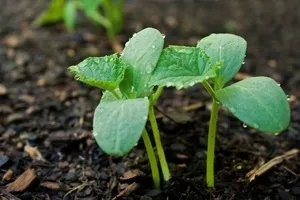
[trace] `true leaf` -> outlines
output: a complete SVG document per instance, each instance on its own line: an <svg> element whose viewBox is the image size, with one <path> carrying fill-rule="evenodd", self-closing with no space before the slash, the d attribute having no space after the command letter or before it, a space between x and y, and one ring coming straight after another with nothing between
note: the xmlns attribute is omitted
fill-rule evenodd
<svg viewBox="0 0 300 200"><path fill-rule="evenodd" d="M166 86L174 86L178 89L185 88L189 86L193 86L194 84L213 77L215 76L214 70L209 62L209 58L201 49L194 47L175 46L171 46L165 49L164 49L162 53L158 63L152 75L151 80L151 85Z"/></svg>
<svg viewBox="0 0 300 200"><path fill-rule="evenodd" d="M111 91L117 88L124 77L125 70L128 65L118 58L116 54L111 56L99 57L92 57L88 58L81 62L77 65L69 67L69 70L75 75L75 79L79 80L87 84L107 90Z"/></svg>
<svg viewBox="0 0 300 200"><path fill-rule="evenodd" d="M123 94L128 97L134 97L132 96L140 97L149 96L152 91L152 87L148 85L151 74L155 67L157 63L163 48L164 43L164 39L162 35L158 30L151 28L147 28L133 35L133 37L126 43L125 48L123 52L121 58L131 66L127 68L125 75L124 81L120 84L120 89Z"/></svg>
<svg viewBox="0 0 300 200"><path fill-rule="evenodd" d="M197 47L203 49L211 59L212 64L214 65L221 62L220 68L217 72L217 76L214 81L218 88L222 88L225 84L227 82L232 79L239 70L243 62L245 55L247 43L243 38L232 34L212 34L204 38L199 41Z"/></svg>
<svg viewBox="0 0 300 200"><path fill-rule="evenodd" d="M70 30L74 30L76 18L76 5L75 1L68 1L65 6L64 9L64 20L66 27Z"/></svg>
<svg viewBox="0 0 300 200"><path fill-rule="evenodd" d="M95 111L93 125L94 132L94 136L98 144L104 152L110 155L116 155L120 156L124 155L130 151L137 143L143 131L145 124L147 120L149 101L147 98L138 98L136 99L119 100L109 101L101 101Z"/></svg>
<svg viewBox="0 0 300 200"><path fill-rule="evenodd" d="M290 119L290 110L286 95L281 88L273 79L265 77L256 77L243 80L232 85L224 88L216 92L216 96L219 101L227 108L239 119L250 126L265 132L272 133L276 133L286 129L289 123Z"/></svg>

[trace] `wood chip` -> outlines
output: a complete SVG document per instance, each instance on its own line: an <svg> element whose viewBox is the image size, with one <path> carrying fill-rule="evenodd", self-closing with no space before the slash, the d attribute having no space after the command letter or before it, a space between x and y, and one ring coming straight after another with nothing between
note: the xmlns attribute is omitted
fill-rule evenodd
<svg viewBox="0 0 300 200"><path fill-rule="evenodd" d="M200 108L204 105L203 102L199 102L194 104L193 104L183 107L183 111L189 112L187 111L195 110Z"/></svg>
<svg viewBox="0 0 300 200"><path fill-rule="evenodd" d="M48 181L40 183L40 187L41 186L48 189L53 190L58 190L62 187L61 186L59 183Z"/></svg>
<svg viewBox="0 0 300 200"><path fill-rule="evenodd" d="M28 142L24 148L24 151L29 154L29 155L33 160L44 161L45 161L45 160L40 152L37 148L38 147L33 147L29 145L29 144Z"/></svg>
<svg viewBox="0 0 300 200"><path fill-rule="evenodd" d="M0 84L0 97L2 95L6 95L7 93L7 88L2 84Z"/></svg>
<svg viewBox="0 0 300 200"><path fill-rule="evenodd" d="M130 170L124 173L123 176L120 177L120 180L124 181L132 179L137 177L144 176L144 173L138 169L134 169Z"/></svg>
<svg viewBox="0 0 300 200"><path fill-rule="evenodd" d="M140 185L135 182L133 182L133 183L129 185L116 196L111 200L117 200L118 198L127 196L136 190L139 186Z"/></svg>
<svg viewBox="0 0 300 200"><path fill-rule="evenodd" d="M31 168L29 168L24 172L13 182L9 184L7 184L7 191L12 192L21 192L25 190L35 179L36 177L35 170Z"/></svg>
<svg viewBox="0 0 300 200"><path fill-rule="evenodd" d="M299 153L299 149L293 149L287 152L282 155L276 157L272 159L266 163L264 164L260 167L254 172L252 170L246 174L251 175L248 178L250 183L253 179L254 181L256 177L260 176L266 172L273 167L279 164L285 160L291 159L291 158L295 157Z"/></svg>
<svg viewBox="0 0 300 200"><path fill-rule="evenodd" d="M13 175L13 170L12 169L8 169L4 175L3 175L2 179L3 181L7 181L11 180L11 179Z"/></svg>

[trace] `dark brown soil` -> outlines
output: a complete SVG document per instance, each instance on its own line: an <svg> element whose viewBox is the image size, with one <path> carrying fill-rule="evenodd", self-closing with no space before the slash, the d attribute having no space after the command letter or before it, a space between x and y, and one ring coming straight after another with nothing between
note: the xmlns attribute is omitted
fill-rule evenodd
<svg viewBox="0 0 300 200"><path fill-rule="evenodd" d="M167 44L195 45L198 40L213 32L231 32L243 36L248 42L248 51L244 66L238 79L248 76L270 76L280 83L282 87L290 97L292 120L288 129L277 136L263 134L250 128L243 128L242 123L224 110L220 112L217 141L215 165L216 175L216 190L210 190L205 185L206 142L209 116L210 100L200 85L183 91L166 89L159 102L158 107L179 122L175 123L157 113L158 120L167 157L173 177L161 191L152 190L150 169L142 142L124 158L110 158L101 151L94 141L91 133L93 111L100 99L101 91L78 83L66 69L86 57L110 54L112 50L102 29L80 18L76 33L68 33L61 24L48 27L36 28L31 25L32 21L45 8L47 1L34 1L5 0L1 3L0 22L0 178L0 199L63 199L64 194L66 199L111 199L119 194L120 189L134 182L140 185L137 189L121 199L230 199L238 200L249 199L300 199L300 156L284 161L250 183L245 175L261 162L265 162L294 148L300 148L300 58L299 54L300 38L300 2L296 0L255 0L241 1L229 0L225 1L209 0L194 1L158 0L128 0L126 6L126 27L119 39L123 43L135 32L145 27L151 26L156 28L166 35ZM30 186L19 192L7 192L6 186L20 176L28 168L35 169L36 178ZM46 161L33 160L24 150L26 144L36 147ZM146 175L123 181L119 177L131 169L138 169ZM2 180L3 176L10 168L14 175L8 180ZM198 107L189 111L184 111L190 104Z"/></svg>

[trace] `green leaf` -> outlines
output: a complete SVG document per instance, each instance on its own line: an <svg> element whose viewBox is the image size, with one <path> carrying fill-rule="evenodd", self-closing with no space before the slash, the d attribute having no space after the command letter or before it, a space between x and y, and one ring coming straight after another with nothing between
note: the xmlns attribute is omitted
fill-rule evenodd
<svg viewBox="0 0 300 200"><path fill-rule="evenodd" d="M97 11L97 10L101 4L102 2L102 0L81 0L83 6L84 12L87 14L85 15L89 15L94 12Z"/></svg>
<svg viewBox="0 0 300 200"><path fill-rule="evenodd" d="M209 62L209 58L201 49L194 47L175 46L171 46L163 50L157 66L153 72L151 79L151 85L166 86L174 86L178 89L185 88L193 85L202 81L216 76L213 68Z"/></svg>
<svg viewBox="0 0 300 200"><path fill-rule="evenodd" d="M164 42L164 38L161 33L157 30L152 28L147 28L135 34L125 45L125 48L123 52L121 57L124 61L130 65L126 71L124 80L120 86L121 91L125 96L130 97L140 97L149 96L152 91L152 87L148 85L151 75L157 63L163 48Z"/></svg>
<svg viewBox="0 0 300 200"><path fill-rule="evenodd" d="M64 9L64 20L66 27L70 30L74 30L75 26L76 18L76 2L74 1L68 1L65 6Z"/></svg>
<svg viewBox="0 0 300 200"><path fill-rule="evenodd" d="M122 60L117 57L117 55L111 55L113 56L97 57L92 57L88 58L81 62L77 65L69 67L69 70L75 75L75 79L79 80L87 84L107 90L112 91L119 87L120 82L123 80L126 67L129 67Z"/></svg>
<svg viewBox="0 0 300 200"><path fill-rule="evenodd" d="M65 1L63 0L52 0L47 10L40 15L33 23L40 26L48 24L56 23L63 20L64 12L64 5Z"/></svg>
<svg viewBox="0 0 300 200"><path fill-rule="evenodd" d="M290 110L286 95L281 88L273 79L265 77L256 77L243 80L216 92L216 96L221 103L227 108L239 119L250 126L260 130L264 132L272 133L276 133L282 131L288 127L290 120Z"/></svg>
<svg viewBox="0 0 300 200"><path fill-rule="evenodd" d="M95 111L94 118L93 126L94 132L94 136L98 144L104 152L110 155L116 155L120 156L124 155L130 151L137 143L141 136L147 120L149 101L147 98L139 98L137 99L118 100L110 101L101 101Z"/></svg>
<svg viewBox="0 0 300 200"><path fill-rule="evenodd" d="M214 81L218 88L222 88L228 81L232 79L239 70L243 62L245 56L247 44L245 40L241 37L231 34L212 34L199 41L197 47L203 49L207 55L211 58L211 61L213 65L220 63L222 64L217 72L217 76Z"/></svg>

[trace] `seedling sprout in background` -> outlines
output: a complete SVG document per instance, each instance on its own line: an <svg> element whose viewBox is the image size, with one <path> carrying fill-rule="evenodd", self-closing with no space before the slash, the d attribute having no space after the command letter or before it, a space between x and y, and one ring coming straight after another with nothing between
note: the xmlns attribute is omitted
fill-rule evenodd
<svg viewBox="0 0 300 200"><path fill-rule="evenodd" d="M111 42L114 43L116 39L116 35L123 29L123 18L124 0L52 0L47 10L43 13L35 20L35 24L39 25L43 25L55 23L63 21L69 30L74 30L75 28L77 13L80 9L84 12L85 16L94 22L99 24L105 28L108 36ZM103 12L100 11L103 9Z"/></svg>
<svg viewBox="0 0 300 200"><path fill-rule="evenodd" d="M153 108L162 91L161 87L157 88L154 93L154 88L149 83L150 79L160 57L164 44L164 36L158 31L152 28L148 28L137 33L126 43L125 48L120 57L116 54L109 56L88 58L77 65L69 68L74 75L76 79L90 85L104 89L105 91L99 104L95 111L94 115L93 130L96 141L103 151L110 155L122 156L128 153L137 143L141 137L143 138L151 168L155 188L160 188L160 177L156 157L149 137L145 127L148 117L149 119L153 133L161 169L165 181L170 180L170 174L161 142L158 128Z"/></svg>

